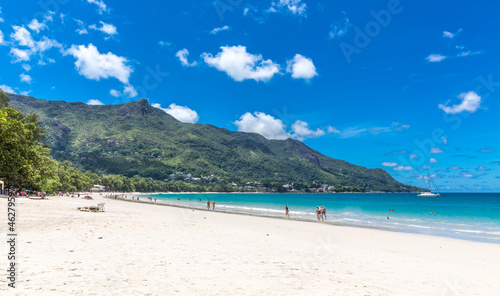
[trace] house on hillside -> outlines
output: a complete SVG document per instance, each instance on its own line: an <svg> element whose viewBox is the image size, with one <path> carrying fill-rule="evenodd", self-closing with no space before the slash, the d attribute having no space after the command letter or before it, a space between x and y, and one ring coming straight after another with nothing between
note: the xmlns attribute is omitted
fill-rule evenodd
<svg viewBox="0 0 500 296"><path fill-rule="evenodd" d="M97 184L96 184L89 190L95 192L99 192L106 191L106 186L101 185Z"/></svg>

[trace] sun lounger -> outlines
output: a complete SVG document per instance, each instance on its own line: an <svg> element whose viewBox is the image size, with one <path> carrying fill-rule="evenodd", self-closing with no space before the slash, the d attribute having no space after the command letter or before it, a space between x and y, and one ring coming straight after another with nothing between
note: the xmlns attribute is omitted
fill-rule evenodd
<svg viewBox="0 0 500 296"><path fill-rule="evenodd" d="M105 203L100 203L96 206L84 207L78 207L77 209L80 211L84 211L89 212L87 211L94 212L104 212L104 207Z"/></svg>

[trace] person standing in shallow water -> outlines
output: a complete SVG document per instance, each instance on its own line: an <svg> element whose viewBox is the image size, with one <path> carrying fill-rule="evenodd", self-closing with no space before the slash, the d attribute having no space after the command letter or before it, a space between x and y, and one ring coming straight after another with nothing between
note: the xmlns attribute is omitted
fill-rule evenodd
<svg viewBox="0 0 500 296"><path fill-rule="evenodd" d="M323 205L321 210L324 221L326 221L326 209Z"/></svg>
<svg viewBox="0 0 500 296"><path fill-rule="evenodd" d="M287 204L285 207L285 211L286 219L290 218L289 217L289 210Z"/></svg>
<svg viewBox="0 0 500 296"><path fill-rule="evenodd" d="M207 208L209 211L210 207L210 202L211 201L207 200Z"/></svg>
<svg viewBox="0 0 500 296"><path fill-rule="evenodd" d="M315 213L316 213L318 222L320 222L320 214L321 216L320 211L319 207L317 207Z"/></svg>
<svg viewBox="0 0 500 296"><path fill-rule="evenodd" d="M214 212L215 209L215 199L212 203L212 208Z"/></svg>

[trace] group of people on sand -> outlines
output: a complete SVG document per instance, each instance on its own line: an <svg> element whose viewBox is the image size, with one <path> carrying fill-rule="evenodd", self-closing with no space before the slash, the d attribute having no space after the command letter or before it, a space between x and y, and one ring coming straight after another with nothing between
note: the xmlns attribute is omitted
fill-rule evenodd
<svg viewBox="0 0 500 296"><path fill-rule="evenodd" d="M210 200L207 200L207 210L210 210ZM214 212L215 208L215 201L216 200L212 201L212 209Z"/></svg>

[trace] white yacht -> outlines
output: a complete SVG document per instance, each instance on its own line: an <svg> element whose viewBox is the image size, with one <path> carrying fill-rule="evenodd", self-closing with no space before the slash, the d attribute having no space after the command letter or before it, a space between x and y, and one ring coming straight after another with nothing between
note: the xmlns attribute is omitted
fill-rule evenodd
<svg viewBox="0 0 500 296"><path fill-rule="evenodd" d="M429 192L422 192L418 195L416 196L423 197L439 197L440 195L440 194L436 185L432 180L430 176L429 172L427 169L428 184ZM436 192L437 193L432 193L431 184L431 182L434 188Z"/></svg>

